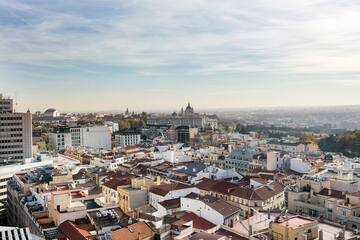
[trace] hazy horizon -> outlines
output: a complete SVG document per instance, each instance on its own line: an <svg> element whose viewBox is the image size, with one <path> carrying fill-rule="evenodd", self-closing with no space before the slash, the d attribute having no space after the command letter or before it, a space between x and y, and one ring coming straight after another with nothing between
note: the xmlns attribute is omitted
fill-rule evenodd
<svg viewBox="0 0 360 240"><path fill-rule="evenodd" d="M195 112L203 113L207 112L209 113L214 112L218 112L247 111L272 110L276 111L299 110L305 109L308 110L317 110L315 109L323 110L332 109L337 110L340 108L346 108L344 109L353 108L360 108L360 104L348 105L309 105L277 106L264 106L242 107L209 107L205 108L200 106L197 106L191 103L191 106L194 108ZM123 108L111 109L103 109L97 110L87 109L71 109L73 110L65 109L61 109L53 106L49 106L45 108L41 109L35 109L25 108L20 105L25 105L18 103L16 106L14 102L14 108L19 112L24 112L29 109L33 114L37 111L43 112L49 108L54 108L62 113L107 113L111 114L116 113L124 113L127 108L130 112L134 111L136 113L144 112L153 113L165 113L179 112L182 106L184 109L187 105L187 103L182 105L176 106L172 108L161 108L135 109L130 106L124 106Z"/></svg>

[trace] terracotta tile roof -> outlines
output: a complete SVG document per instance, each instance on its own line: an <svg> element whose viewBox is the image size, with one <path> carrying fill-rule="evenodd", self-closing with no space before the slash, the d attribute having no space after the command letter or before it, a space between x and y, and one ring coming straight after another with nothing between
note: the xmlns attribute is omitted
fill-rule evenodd
<svg viewBox="0 0 360 240"><path fill-rule="evenodd" d="M221 214L225 217L232 215L240 211L240 208L233 205L226 201L225 200L216 198L208 195L204 196L194 193L190 193L184 198L189 198L201 201L216 211Z"/></svg>
<svg viewBox="0 0 360 240"><path fill-rule="evenodd" d="M187 222L189 221L193 221L193 228L202 230L206 231L215 227L216 225L212 223L201 217L200 217L193 213L188 213L179 218Z"/></svg>
<svg viewBox="0 0 360 240"><path fill-rule="evenodd" d="M237 207L221 199L218 200L218 201L211 203L208 204L210 207L214 209L225 217L232 215L240 211L240 208Z"/></svg>
<svg viewBox="0 0 360 240"><path fill-rule="evenodd" d="M218 180L204 179L204 180L196 185L195 185L198 189L208 191L224 194L228 194L234 190L238 187L238 185L224 180Z"/></svg>
<svg viewBox="0 0 360 240"><path fill-rule="evenodd" d="M109 180L117 178L119 179L128 178L134 177L136 176L127 172L121 171L111 171L113 172L108 172L108 176L104 179L107 180Z"/></svg>
<svg viewBox="0 0 360 240"><path fill-rule="evenodd" d="M262 178L251 178L251 180L255 181L261 184L266 184L268 181Z"/></svg>
<svg viewBox="0 0 360 240"><path fill-rule="evenodd" d="M155 233L154 232L145 222L138 222L136 223L128 226L114 231L111 233L111 236L112 240L132 240L145 239L153 237Z"/></svg>
<svg viewBox="0 0 360 240"><path fill-rule="evenodd" d="M259 173L259 176L263 179L270 180L274 180L275 176L275 174L261 173Z"/></svg>
<svg viewBox="0 0 360 240"><path fill-rule="evenodd" d="M117 190L117 187L120 186L130 185L131 184L131 180L130 178L120 179L114 178L116 179L112 179L104 183L103 186L105 186L114 190Z"/></svg>
<svg viewBox="0 0 360 240"><path fill-rule="evenodd" d="M235 191L231 192L231 195L237 197L249 200L260 200L266 200L284 191L284 186L281 184L277 182L272 182L272 183L253 189L246 186L238 187Z"/></svg>
<svg viewBox="0 0 360 240"><path fill-rule="evenodd" d="M91 231L91 224L89 227L89 224L83 225L77 225L73 222L68 220L59 225L59 228L66 237L70 240L89 240L93 239L95 240L95 237L91 235L89 231Z"/></svg>
<svg viewBox="0 0 360 240"><path fill-rule="evenodd" d="M242 236L238 233L235 232L230 229L229 230L224 228L225 227L221 227L220 229L215 232L215 234L219 235L224 236L227 238L225 239L238 240L247 240L250 238L243 236Z"/></svg>
<svg viewBox="0 0 360 240"><path fill-rule="evenodd" d="M171 183L169 184L163 184L151 187L149 191L149 192L153 193L157 195L164 196L170 192L171 191L176 190L190 188L194 186L189 186L184 184L178 183Z"/></svg>
<svg viewBox="0 0 360 240"><path fill-rule="evenodd" d="M180 206L180 198L176 198L167 200L163 201L158 203L166 209L170 209L179 208Z"/></svg>
<svg viewBox="0 0 360 240"><path fill-rule="evenodd" d="M158 171L164 171L171 170L174 166L173 164L166 162L164 162L152 168Z"/></svg>

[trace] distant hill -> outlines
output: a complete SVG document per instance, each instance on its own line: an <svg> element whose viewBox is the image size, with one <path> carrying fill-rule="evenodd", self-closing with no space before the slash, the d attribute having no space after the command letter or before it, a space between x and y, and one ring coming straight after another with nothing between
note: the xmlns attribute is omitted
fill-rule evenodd
<svg viewBox="0 0 360 240"><path fill-rule="evenodd" d="M330 135L329 137L321 139L319 143L320 148L322 151L331 152L340 152L349 157L360 157L360 130L355 130L357 131L351 131L335 135Z"/></svg>

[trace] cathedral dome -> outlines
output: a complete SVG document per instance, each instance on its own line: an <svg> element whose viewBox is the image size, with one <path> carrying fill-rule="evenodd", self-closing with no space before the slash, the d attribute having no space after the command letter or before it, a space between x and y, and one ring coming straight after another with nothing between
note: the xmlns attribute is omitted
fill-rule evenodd
<svg viewBox="0 0 360 240"><path fill-rule="evenodd" d="M194 110L191 106L189 102L188 105L185 110L185 115L193 115L194 114Z"/></svg>

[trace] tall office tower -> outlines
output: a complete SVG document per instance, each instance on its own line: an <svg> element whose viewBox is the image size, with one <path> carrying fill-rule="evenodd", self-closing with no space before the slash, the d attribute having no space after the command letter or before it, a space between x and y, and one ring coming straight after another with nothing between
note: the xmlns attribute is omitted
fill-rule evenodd
<svg viewBox="0 0 360 240"><path fill-rule="evenodd" d="M5 98L0 93L0 165L5 165L19 162L23 162L23 159L30 158L32 157L32 116L30 111L23 113L13 112L13 100L9 98Z"/></svg>
<svg viewBox="0 0 360 240"><path fill-rule="evenodd" d="M190 130L189 126L180 126L176 128L177 134L177 142L181 143L185 143L183 144L188 145L190 141Z"/></svg>
<svg viewBox="0 0 360 240"><path fill-rule="evenodd" d="M2 93L1 95L0 93L0 113L12 113L13 111L13 99L3 97Z"/></svg>

